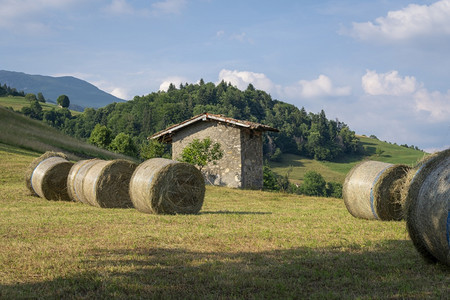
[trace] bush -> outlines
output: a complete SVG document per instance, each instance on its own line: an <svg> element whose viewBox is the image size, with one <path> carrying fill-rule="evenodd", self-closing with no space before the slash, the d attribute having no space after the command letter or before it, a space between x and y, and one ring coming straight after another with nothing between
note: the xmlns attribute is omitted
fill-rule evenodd
<svg viewBox="0 0 450 300"><path fill-rule="evenodd" d="M140 154L141 158L145 160L153 158L157 158L162 157L167 158L171 158L170 155L167 150L168 147L167 144L161 143L155 140L151 140L141 145L140 150Z"/></svg>
<svg viewBox="0 0 450 300"><path fill-rule="evenodd" d="M265 190L269 190L276 191L280 190L280 188L278 182L278 176L266 165L264 165L263 170L263 189Z"/></svg>
<svg viewBox="0 0 450 300"><path fill-rule="evenodd" d="M326 193L328 197L341 198L342 198L342 189L343 187L341 183L333 182L327 182L326 187Z"/></svg>
<svg viewBox="0 0 450 300"><path fill-rule="evenodd" d="M326 196L326 183L324 179L320 173L313 171L309 171L305 174L303 183L300 187L300 192L305 195L312 196Z"/></svg>
<svg viewBox="0 0 450 300"><path fill-rule="evenodd" d="M202 140L195 139L184 148L178 161L180 161L192 164L198 167L200 170L210 162L214 164L223 157L224 153L219 143L213 143L209 137Z"/></svg>
<svg viewBox="0 0 450 300"><path fill-rule="evenodd" d="M134 142L131 137L127 134L123 133L119 133L112 141L109 147L113 152L119 153L130 156L136 156L137 153L137 149Z"/></svg>
<svg viewBox="0 0 450 300"><path fill-rule="evenodd" d="M96 124L89 138L89 143L105 149L108 148L112 140L112 131L105 126L104 125Z"/></svg>

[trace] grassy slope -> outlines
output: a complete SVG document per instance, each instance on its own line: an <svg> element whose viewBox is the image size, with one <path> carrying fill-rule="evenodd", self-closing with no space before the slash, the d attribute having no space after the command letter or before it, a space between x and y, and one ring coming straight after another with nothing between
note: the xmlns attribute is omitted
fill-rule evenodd
<svg viewBox="0 0 450 300"><path fill-rule="evenodd" d="M34 120L12 111L6 109L0 106L0 145L4 144L17 146L23 149L28 149L42 153L49 150L56 151L60 151L66 153L72 160L78 160L83 158L94 157L105 159L126 158L131 158L111 152L96 147L68 136L40 121Z"/></svg>
<svg viewBox="0 0 450 300"><path fill-rule="evenodd" d="M375 160L389 163L413 165L425 155L424 152L391 144L366 137L360 136L361 143L366 150L367 155L363 155L348 156L336 162L322 162L306 158L301 156L289 154L283 155L281 162L271 162L270 165L274 172L283 176L291 169L289 179L295 183L301 183L304 175L307 171L312 170L316 171L322 174L326 181L331 181L343 183L346 175L351 168L363 160ZM375 154L376 148L379 148L385 152L380 157Z"/></svg>
<svg viewBox="0 0 450 300"><path fill-rule="evenodd" d="M341 200L326 198L314 198L283 194L212 187L208 187L202 212L198 215L147 215L132 209L101 209L78 203L48 201L28 195L22 178L25 168L39 153L3 145L0 149L0 272L0 298L8 299L41 297L54 299L169 298L195 299L222 298L328 299L445 298L450 294L449 269L442 266L426 264L415 250L407 235L404 222L382 222L362 220L351 217Z"/></svg>
<svg viewBox="0 0 450 300"><path fill-rule="evenodd" d="M9 96L7 97L0 97L0 106L8 107L12 107L15 111L19 111L25 106L29 106L30 102L26 99L23 97L17 97ZM58 107L57 105L50 103L39 103L42 107L43 111L48 111L54 108L57 109ZM81 112L71 110L71 115L76 115L81 114Z"/></svg>

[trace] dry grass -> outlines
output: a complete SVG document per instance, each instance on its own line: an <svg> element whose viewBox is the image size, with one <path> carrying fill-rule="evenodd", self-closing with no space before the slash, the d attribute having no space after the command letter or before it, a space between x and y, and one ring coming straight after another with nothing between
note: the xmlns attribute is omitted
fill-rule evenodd
<svg viewBox="0 0 450 300"><path fill-rule="evenodd" d="M313 298L358 299L391 298L446 298L450 291L449 269L439 265L426 264L417 253L407 235L404 222L378 222L356 219L347 212L342 200L335 199L302 197L292 195L211 187L207 187L204 207L199 215L147 215L132 209L101 209L73 202L51 202L28 195L22 177L27 166L38 154L0 144L0 291L0 298L62 298L66 299L157 298L195 299L240 298Z"/></svg>

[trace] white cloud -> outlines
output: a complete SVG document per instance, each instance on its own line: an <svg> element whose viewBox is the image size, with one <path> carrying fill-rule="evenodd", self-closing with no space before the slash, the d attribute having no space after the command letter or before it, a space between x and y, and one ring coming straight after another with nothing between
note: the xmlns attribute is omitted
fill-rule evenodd
<svg viewBox="0 0 450 300"><path fill-rule="evenodd" d="M321 74L318 78L310 81L306 80L301 80L295 85L286 87L283 89L285 94L289 97L313 98L324 97L347 96L351 94L351 86L338 87L334 87L334 86L331 80L328 76Z"/></svg>
<svg viewBox="0 0 450 300"><path fill-rule="evenodd" d="M246 71L242 71L222 69L219 74L219 82L222 81L229 82L241 90L245 90L250 83L257 89L263 90L269 93L274 87L274 85L270 79L266 77L266 75L262 73L258 73Z"/></svg>
<svg viewBox="0 0 450 300"><path fill-rule="evenodd" d="M391 106L395 103L401 106L404 111L409 110L421 116L421 121L431 123L450 121L450 90L445 94L435 90L431 92L424 88L422 83L418 83L414 76L409 76L401 77L396 70L380 74L375 71L368 70L361 80L363 89L367 95L374 96L384 96L385 99L377 99L378 104L386 99ZM426 115L421 114L425 111Z"/></svg>
<svg viewBox="0 0 450 300"><path fill-rule="evenodd" d="M117 88L113 88L111 92L108 92L112 95L121 99L128 100L130 99L130 97L127 90L123 88L115 87Z"/></svg>
<svg viewBox="0 0 450 300"><path fill-rule="evenodd" d="M127 89L118 87L110 82L103 80L98 80L99 75L88 74L90 73L73 72L75 73L58 73L50 75L56 77L62 77L69 76L77 78L85 81L108 93L121 99L128 100L131 98Z"/></svg>
<svg viewBox="0 0 450 300"><path fill-rule="evenodd" d="M450 124L450 90L445 94L438 91L429 92L425 89L421 89L414 94L414 98L417 110L427 112L431 118L428 120L431 122L437 122L448 121Z"/></svg>
<svg viewBox="0 0 450 300"><path fill-rule="evenodd" d="M397 96L411 94L415 92L418 88L420 86L417 82L415 78L411 76L400 77L397 71L393 70L386 73L379 74L375 71L367 70L365 75L362 78L362 87L365 92L370 95L392 95Z"/></svg>
<svg viewBox="0 0 450 300"><path fill-rule="evenodd" d="M349 33L356 38L363 40L403 40L412 39L417 37L450 35L450 0L442 0L429 5L421 5L411 4L400 10L388 12L387 16L377 18L375 22L353 23Z"/></svg>
<svg viewBox="0 0 450 300"><path fill-rule="evenodd" d="M165 79L164 80L160 85L159 90L162 91L167 91L171 83L175 85L177 87L182 83L183 83L187 82L186 78L177 76L173 76Z"/></svg>

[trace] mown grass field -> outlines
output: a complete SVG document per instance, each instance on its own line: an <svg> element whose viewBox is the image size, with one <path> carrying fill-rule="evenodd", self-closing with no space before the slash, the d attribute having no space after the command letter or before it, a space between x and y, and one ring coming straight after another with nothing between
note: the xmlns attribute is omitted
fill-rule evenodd
<svg viewBox="0 0 450 300"><path fill-rule="evenodd" d="M384 222L355 219L348 213L342 200L330 198L315 198L284 194L213 187L208 187L202 212L197 215L147 215L132 209L101 209L78 203L48 201L28 195L23 179L24 170L39 153L0 143L0 299L32 298L53 299L136 299L140 298L185 299L398 299L448 298L450 292L450 270L442 265L431 265L424 262L414 248L406 232L404 222Z"/></svg>
<svg viewBox="0 0 450 300"><path fill-rule="evenodd" d="M301 184L303 180L304 174L308 171L313 170L321 174L326 181L343 183L346 175L352 167L364 160L373 160L396 164L404 164L413 166L427 154L424 152L391 144L381 141L363 136L359 136L362 147L365 149L366 155L360 155L346 156L345 158L332 162L314 160L300 156L291 154L283 154L281 162L270 162L271 169L276 173L283 176L289 173L289 178L291 182ZM376 153L377 148L381 149L383 152L379 157Z"/></svg>

